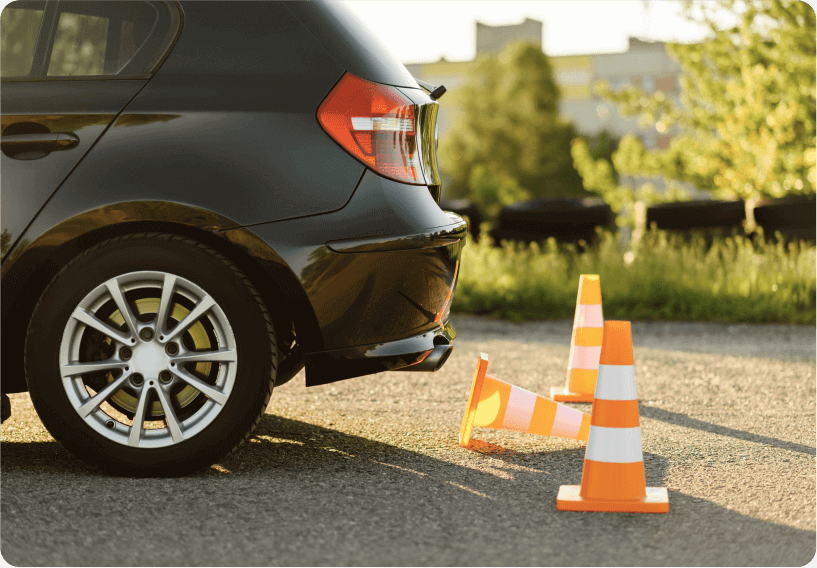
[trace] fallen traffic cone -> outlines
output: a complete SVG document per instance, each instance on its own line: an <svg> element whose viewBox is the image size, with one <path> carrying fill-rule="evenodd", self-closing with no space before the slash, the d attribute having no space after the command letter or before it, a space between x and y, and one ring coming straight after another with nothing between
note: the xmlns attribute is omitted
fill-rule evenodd
<svg viewBox="0 0 817 568"><path fill-rule="evenodd" d="M552 387L550 392L552 400L567 402L593 402L599 364L603 327L602 302L599 275L581 275L579 284L567 373L567 381L565 387Z"/></svg>
<svg viewBox="0 0 817 568"><path fill-rule="evenodd" d="M460 432L460 445L465 447L469 444L472 426L511 430L541 435L564 437L587 441L590 425L590 415L558 403L487 375L488 355L481 353Z"/></svg>
<svg viewBox="0 0 817 568"><path fill-rule="evenodd" d="M669 508L667 488L646 487L640 432L638 404L635 385L633 352L630 321L609 321L604 323L604 335L598 377L592 410L590 431L584 462L581 486L561 485L557 498L557 509L579 511L633 512L667 512Z"/></svg>

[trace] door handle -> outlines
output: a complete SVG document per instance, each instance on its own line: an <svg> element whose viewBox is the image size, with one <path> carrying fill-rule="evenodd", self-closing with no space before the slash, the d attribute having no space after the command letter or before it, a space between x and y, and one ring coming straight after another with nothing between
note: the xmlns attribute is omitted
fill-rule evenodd
<svg viewBox="0 0 817 568"><path fill-rule="evenodd" d="M33 134L25 134L5 135L0 138L0 143L4 149L9 148L17 149L38 148L46 148L50 151L74 148L79 142L79 137L72 133L35 133Z"/></svg>

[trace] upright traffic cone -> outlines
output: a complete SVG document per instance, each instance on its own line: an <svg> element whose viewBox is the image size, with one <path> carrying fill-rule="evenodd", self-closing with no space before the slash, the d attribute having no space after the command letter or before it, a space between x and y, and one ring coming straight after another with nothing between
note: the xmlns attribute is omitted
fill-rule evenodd
<svg viewBox="0 0 817 568"><path fill-rule="evenodd" d="M565 437L585 441L587 440L590 427L590 415L558 403L487 375L488 355L481 353L460 432L460 445L464 447L469 444L471 431L473 426L517 431L548 436Z"/></svg>
<svg viewBox="0 0 817 568"><path fill-rule="evenodd" d="M567 402L593 402L598 370L603 328L602 302L599 275L581 275L579 284L567 373L567 381L565 387L552 387L550 393L552 400Z"/></svg>
<svg viewBox="0 0 817 568"><path fill-rule="evenodd" d="M589 436L584 462L581 486L561 485L557 498L557 510L624 512L647 512L660 513L669 511L667 488L646 487L640 432L638 404L635 385L633 354L630 321L609 321L604 323L604 334Z"/></svg>

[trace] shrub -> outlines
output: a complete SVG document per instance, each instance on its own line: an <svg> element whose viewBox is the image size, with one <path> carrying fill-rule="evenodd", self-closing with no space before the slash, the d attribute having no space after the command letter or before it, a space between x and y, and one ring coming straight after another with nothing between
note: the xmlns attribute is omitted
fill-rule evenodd
<svg viewBox="0 0 817 568"><path fill-rule="evenodd" d="M815 247L801 242L786 242L779 236L769 241L761 234L752 239L736 234L707 243L700 236L689 240L654 229L647 232L636 249L622 253L615 233L600 230L596 243L580 253L574 244L558 244L552 239L541 245L535 243L528 245L506 242L493 247L487 238L479 242L470 241L464 249L458 286L453 305L455 311L478 314L490 314L514 320L573 317L580 274L600 274L605 319L710 321L815 324Z"/></svg>

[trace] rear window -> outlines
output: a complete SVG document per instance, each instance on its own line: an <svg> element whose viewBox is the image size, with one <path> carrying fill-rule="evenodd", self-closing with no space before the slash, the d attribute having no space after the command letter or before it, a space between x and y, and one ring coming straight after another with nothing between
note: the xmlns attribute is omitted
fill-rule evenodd
<svg viewBox="0 0 817 568"><path fill-rule="evenodd" d="M154 71L178 32L179 16L175 8L170 8L164 2L150 1L62 1L53 3L35 2L15 2L2 11L2 77L44 76L53 77L140 75Z"/></svg>
<svg viewBox="0 0 817 568"><path fill-rule="evenodd" d="M158 19L158 12L156 7L146 2L60 2L56 31L47 68L47 76L103 75L116 74L123 70L145 44Z"/></svg>
<svg viewBox="0 0 817 568"><path fill-rule="evenodd" d="M0 73L3 77L29 75L34 57L37 36L42 19L45 2L15 2L6 6L0 15Z"/></svg>

